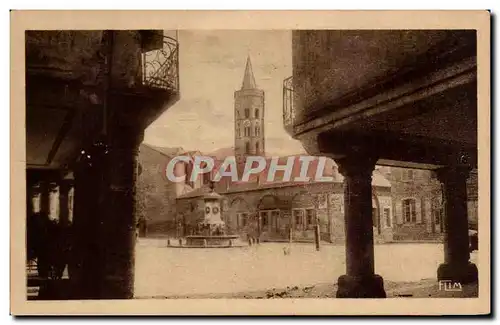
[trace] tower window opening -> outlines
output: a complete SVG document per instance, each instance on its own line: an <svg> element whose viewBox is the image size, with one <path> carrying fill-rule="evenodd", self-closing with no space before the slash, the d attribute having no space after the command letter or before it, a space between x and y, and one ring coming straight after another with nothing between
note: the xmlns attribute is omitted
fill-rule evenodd
<svg viewBox="0 0 500 325"><path fill-rule="evenodd" d="M245 118L249 118L250 116L250 109L249 108L245 108Z"/></svg>
<svg viewBox="0 0 500 325"><path fill-rule="evenodd" d="M247 141L245 144L245 153L249 154L250 152L250 143Z"/></svg>
<svg viewBox="0 0 500 325"><path fill-rule="evenodd" d="M260 152L259 151L259 142L257 141L255 146L256 148L256 153Z"/></svg>
<svg viewBox="0 0 500 325"><path fill-rule="evenodd" d="M259 118L259 113L260 113L258 108L257 110L256 108L255 113L255 118Z"/></svg>
<svg viewBox="0 0 500 325"><path fill-rule="evenodd" d="M255 128L255 134L256 136L260 136L260 128L261 127L257 126Z"/></svg>

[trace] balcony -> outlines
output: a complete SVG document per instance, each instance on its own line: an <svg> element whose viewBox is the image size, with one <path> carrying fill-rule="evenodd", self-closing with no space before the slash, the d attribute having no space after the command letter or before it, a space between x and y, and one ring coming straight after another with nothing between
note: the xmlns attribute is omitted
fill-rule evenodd
<svg viewBox="0 0 500 325"><path fill-rule="evenodd" d="M177 40L167 36L163 36L163 46L161 49L149 51L142 54L142 63L141 67L142 85L151 88L169 90L173 92L178 92L179 88L179 63L178 58L179 49Z"/></svg>
<svg viewBox="0 0 500 325"><path fill-rule="evenodd" d="M71 164L81 147L93 142L114 125L132 128L144 129L170 107L179 100L179 45L176 39L166 36L160 31L117 31L98 30L94 31L30 31L26 33L26 86L27 164L34 168L57 168Z"/></svg>
<svg viewBox="0 0 500 325"><path fill-rule="evenodd" d="M143 31L33 31L27 33L26 48L27 57L26 64L28 77L48 78L65 82L74 82L90 87L99 87L108 82L111 88L123 90L136 88L143 91L147 88L168 90L172 92L179 92L178 41L161 33L155 34L153 40L144 40Z"/></svg>
<svg viewBox="0 0 500 325"><path fill-rule="evenodd" d="M293 137L294 135L295 109L295 102L294 97L295 94L293 88L293 78L294 77L290 76L283 81L283 125L286 132Z"/></svg>

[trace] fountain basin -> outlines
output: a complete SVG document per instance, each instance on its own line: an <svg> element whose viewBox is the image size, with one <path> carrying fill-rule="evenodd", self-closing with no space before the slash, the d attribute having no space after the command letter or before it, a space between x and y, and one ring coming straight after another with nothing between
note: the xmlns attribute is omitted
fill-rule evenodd
<svg viewBox="0 0 500 325"><path fill-rule="evenodd" d="M168 247L187 248L222 248L239 247L243 247L247 246L240 240L240 236L236 235L190 235L178 241L174 241L168 240Z"/></svg>
<svg viewBox="0 0 500 325"><path fill-rule="evenodd" d="M192 235L186 237L186 246L209 247L215 247L213 246L222 247L230 247L236 244L235 241L240 237L236 235Z"/></svg>

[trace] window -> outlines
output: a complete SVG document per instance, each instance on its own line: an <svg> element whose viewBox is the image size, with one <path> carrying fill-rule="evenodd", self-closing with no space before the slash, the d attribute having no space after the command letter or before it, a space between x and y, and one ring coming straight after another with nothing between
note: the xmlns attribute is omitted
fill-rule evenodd
<svg viewBox="0 0 500 325"><path fill-rule="evenodd" d="M237 213L237 226L241 228L246 226L247 222L247 213Z"/></svg>
<svg viewBox="0 0 500 325"><path fill-rule="evenodd" d="M416 221L416 203L415 199L406 199L404 200L403 201L403 213L404 221L408 223L415 223Z"/></svg>
<svg viewBox="0 0 500 325"><path fill-rule="evenodd" d="M391 222L390 209L388 208L384 208L384 218L386 227L391 227Z"/></svg>
<svg viewBox="0 0 500 325"><path fill-rule="evenodd" d="M278 227L278 221L280 213L280 211L278 210L261 210L263 211L259 211L260 221L262 228L263 231L276 231Z"/></svg>
<svg viewBox="0 0 500 325"><path fill-rule="evenodd" d="M259 151L259 143L257 140L256 145L256 153L260 152Z"/></svg>
<svg viewBox="0 0 500 325"><path fill-rule="evenodd" d="M250 143L247 141L245 144L245 153L249 154L250 152Z"/></svg>
<svg viewBox="0 0 500 325"><path fill-rule="evenodd" d="M259 109L256 109L255 112L255 118L259 118Z"/></svg>
<svg viewBox="0 0 500 325"><path fill-rule="evenodd" d="M306 228L311 230L315 223L314 210L315 209L306 209Z"/></svg>
<svg viewBox="0 0 500 325"><path fill-rule="evenodd" d="M277 230L278 228L279 223L280 211L278 210L274 210L272 211L271 212L271 219L273 230Z"/></svg>
<svg viewBox="0 0 500 325"><path fill-rule="evenodd" d="M263 227L267 227L269 224L269 222L268 211L265 211L260 213L261 217L261 223Z"/></svg>
<svg viewBox="0 0 500 325"><path fill-rule="evenodd" d="M433 211L434 215L434 221L436 225L439 225L440 223L441 215L441 211L440 209L436 209Z"/></svg>
<svg viewBox="0 0 500 325"><path fill-rule="evenodd" d="M250 136L250 126L245 126L244 131L244 136L246 137Z"/></svg>
<svg viewBox="0 0 500 325"><path fill-rule="evenodd" d="M414 178L414 170L410 169L405 169L402 174L404 176L402 177L404 181L412 181Z"/></svg>
<svg viewBox="0 0 500 325"><path fill-rule="evenodd" d="M292 213L293 219L294 229L299 230L313 229L316 223L316 218L315 209L311 208L307 209L294 209Z"/></svg>
<svg viewBox="0 0 500 325"><path fill-rule="evenodd" d="M303 228L303 222L304 214L304 210L300 209L296 209L294 210L293 211L293 219L294 225L296 230L302 230Z"/></svg>
<svg viewBox="0 0 500 325"><path fill-rule="evenodd" d="M245 110L245 118L249 118L250 116L250 110L251 109L247 108Z"/></svg>
<svg viewBox="0 0 500 325"><path fill-rule="evenodd" d="M260 126L256 126L255 129L255 136L260 136Z"/></svg>

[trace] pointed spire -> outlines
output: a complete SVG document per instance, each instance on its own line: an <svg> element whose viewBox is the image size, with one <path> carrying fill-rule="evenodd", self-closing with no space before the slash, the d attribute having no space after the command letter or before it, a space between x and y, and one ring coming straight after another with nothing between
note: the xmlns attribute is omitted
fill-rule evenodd
<svg viewBox="0 0 500 325"><path fill-rule="evenodd" d="M250 56L248 56L247 59L244 77L243 80L241 89L255 89L256 87L255 79L253 74L252 67L250 59Z"/></svg>

